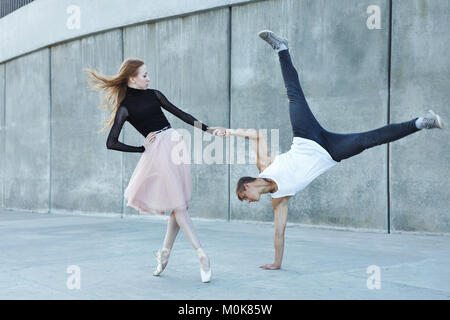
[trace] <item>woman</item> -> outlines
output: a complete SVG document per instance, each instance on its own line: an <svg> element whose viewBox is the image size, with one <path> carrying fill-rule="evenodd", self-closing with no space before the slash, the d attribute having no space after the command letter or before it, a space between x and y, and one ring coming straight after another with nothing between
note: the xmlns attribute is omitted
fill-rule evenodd
<svg viewBox="0 0 450 320"><path fill-rule="evenodd" d="M105 130L112 125L106 144L108 149L126 152L136 152L143 153L131 177L124 194L128 205L143 213L165 214L166 210L170 212L166 233L162 249L154 253L158 263L153 275L158 277L165 268L174 242L180 228L196 250L200 260L201 282L209 282L211 277L211 271L209 259L203 250L199 241L188 212L191 195L191 179L190 164L180 163L171 158L173 147L180 148L180 136L170 125L162 111L161 107L193 126L195 122L200 124L203 131L222 136L224 132L209 128L190 115L175 107L160 91L147 88L149 81L145 64L141 59L130 58L123 61L117 75L110 77L104 76L90 69L85 70L94 82L88 81L92 88L99 91L103 89L108 90L100 106L107 109L112 105L112 116L101 131ZM118 141L121 130L125 120L134 126L145 138L142 146L130 146ZM182 141L182 154L187 155L187 149Z"/></svg>

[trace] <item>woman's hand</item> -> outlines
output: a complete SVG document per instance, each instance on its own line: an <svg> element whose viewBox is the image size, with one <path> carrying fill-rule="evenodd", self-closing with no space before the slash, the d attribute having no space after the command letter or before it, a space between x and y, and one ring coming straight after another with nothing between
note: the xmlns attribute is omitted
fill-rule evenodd
<svg viewBox="0 0 450 320"><path fill-rule="evenodd" d="M147 137L147 141L150 143L154 142L156 138L156 134L155 132L151 132Z"/></svg>

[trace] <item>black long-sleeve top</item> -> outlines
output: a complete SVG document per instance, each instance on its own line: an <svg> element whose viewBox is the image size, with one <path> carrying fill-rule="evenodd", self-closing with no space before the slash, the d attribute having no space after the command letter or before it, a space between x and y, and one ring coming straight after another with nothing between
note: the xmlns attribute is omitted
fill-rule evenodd
<svg viewBox="0 0 450 320"><path fill-rule="evenodd" d="M107 139L106 146L110 149L126 152L145 152L144 146L131 146L118 141L121 130L125 121L128 121L139 132L145 137L151 132L160 130L170 124L162 111L161 107L168 111L187 123L193 125L196 121L202 126L202 130L206 131L208 127L189 114L179 109L170 102L160 91L152 89L136 89L127 86L126 96L122 101L116 113L115 118Z"/></svg>

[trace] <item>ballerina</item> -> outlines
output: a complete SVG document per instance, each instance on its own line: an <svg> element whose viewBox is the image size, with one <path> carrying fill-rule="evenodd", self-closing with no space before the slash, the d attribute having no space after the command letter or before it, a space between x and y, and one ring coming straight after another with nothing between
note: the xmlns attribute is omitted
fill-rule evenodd
<svg viewBox="0 0 450 320"><path fill-rule="evenodd" d="M107 105L113 104L112 116L105 126L102 131L111 126L106 145L108 149L126 152L134 152L143 153L135 168L124 193L128 205L142 213L164 214L170 212L165 236L162 249L155 252L157 265L153 275L158 277L166 267L176 237L180 228L197 252L200 262L200 272L202 282L209 282L211 278L211 271L210 262L200 243L188 211L192 190L190 165L186 163L175 163L171 156L171 151L175 146L180 150L180 136L176 130L171 127L161 108L173 114L190 125L201 126L202 130L220 137L226 133L218 129L212 129L200 122L196 118L174 106L160 91L148 88L149 80L146 66L143 60L130 58L122 62L118 74L112 77L107 77L89 69L85 70L96 84L88 83L96 90L108 89L108 93L105 100ZM119 135L126 120L145 138L142 146L131 146L118 141ZM182 141L182 153L187 155L187 148Z"/></svg>

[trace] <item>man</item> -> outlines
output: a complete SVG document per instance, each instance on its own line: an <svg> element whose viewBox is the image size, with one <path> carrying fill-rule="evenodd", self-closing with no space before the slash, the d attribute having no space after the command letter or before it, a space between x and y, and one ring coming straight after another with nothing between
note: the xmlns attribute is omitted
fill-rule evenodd
<svg viewBox="0 0 450 320"><path fill-rule="evenodd" d="M273 270L281 268L284 246L284 235L288 214L287 202L295 193L303 189L317 177L342 160L354 156L369 148L397 140L422 129L444 128L441 118L430 110L421 117L406 122L391 124L378 129L366 132L349 134L339 134L327 131L317 122L308 105L299 82L298 75L292 63L289 53L287 40L276 35L272 31L264 30L257 34L264 40L278 53L283 77L289 100L289 110L291 123L293 131L293 142L290 150L273 158L268 153L267 143L262 133L256 130L238 129L227 129L225 135L239 136L255 140L255 144L257 159L257 167L260 173L257 178L249 177L243 177L238 181L236 191L237 196L241 201L245 200L249 202L259 201L261 194L270 193L272 198L272 207L274 211L274 218L275 232L274 239L275 255L273 263L260 266L264 269Z"/></svg>

